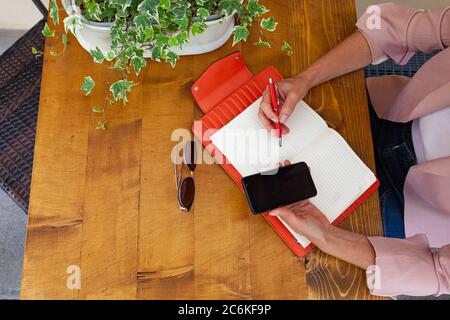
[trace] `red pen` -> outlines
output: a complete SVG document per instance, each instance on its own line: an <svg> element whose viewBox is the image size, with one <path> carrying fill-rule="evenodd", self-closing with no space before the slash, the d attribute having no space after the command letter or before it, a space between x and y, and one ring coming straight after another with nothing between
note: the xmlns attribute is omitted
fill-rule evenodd
<svg viewBox="0 0 450 320"><path fill-rule="evenodd" d="M279 108L278 95L277 90L272 78L269 78L269 91L270 95L271 103L273 110L277 116L278 118L279 116ZM275 123L276 128L278 132L279 144L280 147L282 147L282 129L281 124L279 121Z"/></svg>

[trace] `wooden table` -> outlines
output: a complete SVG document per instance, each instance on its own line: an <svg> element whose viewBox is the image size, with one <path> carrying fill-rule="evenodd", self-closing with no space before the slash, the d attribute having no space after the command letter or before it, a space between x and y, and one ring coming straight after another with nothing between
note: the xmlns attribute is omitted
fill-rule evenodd
<svg viewBox="0 0 450 320"><path fill-rule="evenodd" d="M230 42L215 52L197 56L183 57L173 71L167 64L151 63L139 78L140 86L135 87L126 107L117 106L108 113L108 130L95 130L99 116L91 112L90 106L101 103L104 93L101 84L111 73L105 67L95 64L71 35L65 56L57 57L45 56L34 165L21 295L22 299L188 299L235 299L356 299L369 298L363 271L316 250L305 258L296 258L263 219L250 214L243 194L218 165L202 165L195 172L197 191L194 208L190 214L181 214L177 206L170 153L174 145L170 138L175 128L190 128L193 121L202 116L189 91L191 85L210 63L240 49L251 70L256 73L272 63L287 77L298 73L354 31L356 18L354 0L265 0L266 4L280 23L277 31L269 39L280 45L285 38L293 45L294 55L290 58L275 49L259 49L252 45L259 35L255 31L248 43L232 48ZM346 139L367 164L374 170L374 160L363 72L356 72L314 89L307 99ZM344 228L370 235L381 234L378 198L375 194L342 224ZM75 265L81 269L81 289L67 289L67 267ZM90 73L99 85L92 97L85 97L79 92L83 77Z"/></svg>

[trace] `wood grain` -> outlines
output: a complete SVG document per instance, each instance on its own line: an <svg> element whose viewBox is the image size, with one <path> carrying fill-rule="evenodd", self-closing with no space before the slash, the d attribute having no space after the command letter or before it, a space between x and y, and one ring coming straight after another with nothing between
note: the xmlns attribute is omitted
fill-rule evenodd
<svg viewBox="0 0 450 320"><path fill-rule="evenodd" d="M40 103L36 137L36 143L29 210L29 216L25 249L21 295L22 299L44 298L49 299L78 299L78 290L68 290L66 285L67 269L70 265L80 265L81 243L84 201L85 173L87 153L89 120L90 112L85 106L86 100L79 92L82 75L78 70L88 70L91 66L88 54L76 44L76 40L69 36L69 49L63 57L55 58L46 53L44 62ZM64 77L69 73L72 77Z"/></svg>
<svg viewBox="0 0 450 320"><path fill-rule="evenodd" d="M277 32L266 34L274 46L271 50L252 46L260 35L255 27L248 41L233 48L230 41L221 48L208 54L182 57L175 70L166 64L151 62L142 73L126 107L118 106L108 112L108 129L102 132L95 129L99 116L91 112L91 107L103 101L103 84L111 78L111 71L93 63L88 53L70 36L66 55L57 58L46 55L44 65L21 296L25 299L324 299L370 299L363 271L316 250L305 258L299 259L294 256L264 219L250 214L244 195L218 165L200 164L194 173L196 197L191 213L181 213L178 207L171 154L177 140L183 142L192 137L190 129L194 120L202 116L190 93L190 86L209 64L239 49L252 72L256 73L273 64L286 78L298 73L355 30L355 9L353 1L264 0L272 15L280 21ZM370 167L374 169L374 161L363 74L357 72L315 88L306 99L332 126L340 131L355 150ZM343 224L344 228L371 235L381 234L378 200L375 194ZM67 269L70 265L81 266L81 290L71 290L66 287ZM79 90L83 76L92 74L98 85L91 97L84 97ZM290 58L278 50L285 39L293 45L294 53Z"/></svg>
<svg viewBox="0 0 450 320"><path fill-rule="evenodd" d="M142 123L140 113L140 108L142 97L142 87L137 87L126 106L119 104L113 107L107 114L107 131L95 129L100 116L91 112L86 167L84 213L81 260L82 286L80 293L80 299L135 299L137 290L136 282L137 264L138 217L139 213L140 190L141 138ZM97 65L90 70L94 79L108 79L112 71ZM101 105L105 95L103 90L97 90L92 94L91 105ZM106 88L107 84L97 81L97 86Z"/></svg>
<svg viewBox="0 0 450 320"><path fill-rule="evenodd" d="M190 128L194 120L193 115L194 106L191 99L189 88L193 79L192 70L189 59L182 59L175 70L164 64L151 63L145 71L143 84L144 99L141 106L143 123L142 136L141 191L139 226L139 258L138 281L138 297L142 299L185 299L191 297L194 292L194 240L193 233L194 227L192 214L181 213L178 207L171 153L176 144L170 138L175 129L184 129L190 135Z"/></svg>

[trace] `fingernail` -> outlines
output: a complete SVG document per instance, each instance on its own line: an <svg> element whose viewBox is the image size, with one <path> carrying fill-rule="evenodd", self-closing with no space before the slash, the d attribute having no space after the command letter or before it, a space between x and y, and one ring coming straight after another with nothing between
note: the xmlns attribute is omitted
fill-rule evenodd
<svg viewBox="0 0 450 320"><path fill-rule="evenodd" d="M283 113L280 117L280 122L283 123L288 119L288 116L284 114Z"/></svg>

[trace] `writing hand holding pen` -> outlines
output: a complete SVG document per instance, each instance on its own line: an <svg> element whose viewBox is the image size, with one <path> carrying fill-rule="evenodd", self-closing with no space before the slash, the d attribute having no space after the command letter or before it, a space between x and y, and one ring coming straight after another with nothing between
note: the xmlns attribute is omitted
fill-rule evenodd
<svg viewBox="0 0 450 320"><path fill-rule="evenodd" d="M307 79L300 76L289 79L283 80L277 83L278 96L280 104L279 115L278 117L272 106L269 87L264 92L259 111L259 117L265 128L271 131L277 137L277 132L276 123L280 122L282 131L284 135L289 133L289 129L285 124L297 105L306 95L311 88L310 83Z"/></svg>

